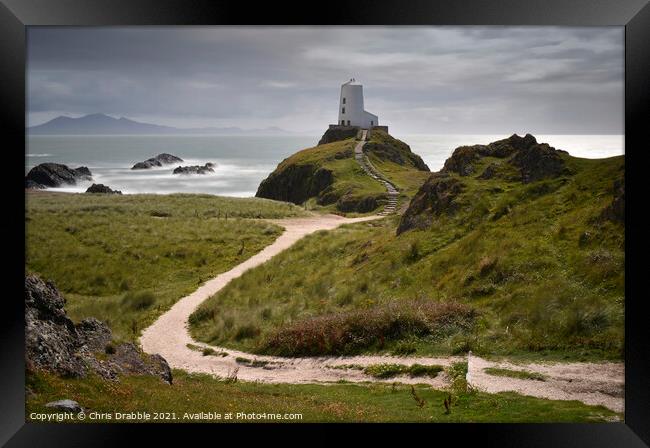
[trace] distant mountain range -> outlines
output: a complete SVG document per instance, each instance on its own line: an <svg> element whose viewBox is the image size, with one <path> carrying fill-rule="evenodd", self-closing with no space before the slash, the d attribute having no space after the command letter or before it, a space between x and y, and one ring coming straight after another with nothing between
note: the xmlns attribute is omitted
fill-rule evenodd
<svg viewBox="0 0 650 448"><path fill-rule="evenodd" d="M31 135L74 135L113 134L117 135L174 134L209 134L232 135L294 135L297 134L277 127L272 127L261 129L244 129L237 127L228 127L220 128L216 127L198 128L179 128L135 121L124 117L118 119L101 113L97 113L75 118L60 116L45 123L27 128L27 133Z"/></svg>

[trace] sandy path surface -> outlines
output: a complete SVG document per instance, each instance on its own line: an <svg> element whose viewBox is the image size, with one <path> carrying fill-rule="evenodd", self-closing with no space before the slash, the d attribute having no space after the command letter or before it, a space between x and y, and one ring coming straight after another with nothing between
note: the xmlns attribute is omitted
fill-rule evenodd
<svg viewBox="0 0 650 448"><path fill-rule="evenodd" d="M512 391L527 395L543 398L562 400L577 400L590 405L601 405L617 412L624 412L624 364L611 362L599 363L541 363L515 364L505 361L493 362L469 354L468 359L468 383L481 390L491 393ZM544 381L496 376L488 374L483 370L492 367L539 373L546 377Z"/></svg>
<svg viewBox="0 0 650 448"><path fill-rule="evenodd" d="M379 217L345 218L333 214L303 218L268 220L285 228L285 232L270 245L240 264L205 283L191 294L181 299L168 311L143 332L140 342L144 351L151 354L158 353L166 359L170 366L190 372L205 373L224 378L235 374L239 380L275 383L328 383L343 380L351 382L375 381L428 384L439 389L449 386L450 380L444 372L435 378L402 376L384 380L375 379L354 368L339 368L348 365L364 366L382 363L437 365L448 366L453 363L468 360L468 380L473 386L490 393L510 391L542 398L582 401L587 404L602 405L618 412L623 412L623 363L611 363L511 364L507 362L491 362L474 356L433 358L376 355L368 356L292 358L260 356L194 341L190 335L187 322L190 315L200 304L246 271L267 261L303 237L316 231L333 229L343 224L372 220ZM547 381L527 380L489 375L482 370L488 367L500 367L537 372L547 376ZM210 347L217 352L225 352L227 356L203 355L201 349ZM245 365L236 361L237 357L251 360L254 364ZM188 344L198 347L191 349Z"/></svg>

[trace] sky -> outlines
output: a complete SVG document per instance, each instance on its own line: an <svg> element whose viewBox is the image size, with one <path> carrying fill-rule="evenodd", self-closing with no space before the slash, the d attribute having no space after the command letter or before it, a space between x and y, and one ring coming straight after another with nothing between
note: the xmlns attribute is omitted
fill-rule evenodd
<svg viewBox="0 0 650 448"><path fill-rule="evenodd" d="M389 125L391 132L403 134L499 134L519 133L562 134L624 134L624 27L395 27L187 27L28 27L27 100L27 122L31 127L63 114L74 117L95 113L178 127L224 127L261 128L276 126L295 132L321 132L337 120L340 85L352 77L364 85L365 109L379 116L380 124Z"/></svg>

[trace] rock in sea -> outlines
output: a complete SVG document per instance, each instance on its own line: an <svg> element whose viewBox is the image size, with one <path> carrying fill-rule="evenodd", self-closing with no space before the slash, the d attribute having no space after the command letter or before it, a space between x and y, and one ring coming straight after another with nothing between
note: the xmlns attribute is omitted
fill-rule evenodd
<svg viewBox="0 0 650 448"><path fill-rule="evenodd" d="M34 167L30 170L25 178L25 188L37 188L58 187L62 185L75 185L78 180L92 180L92 175L90 171L87 167L81 167L74 169L62 164L52 163L43 163Z"/></svg>
<svg viewBox="0 0 650 448"><path fill-rule="evenodd" d="M167 153L163 153L151 158L144 161L136 163L131 169L133 170L138 169L148 169L154 167L160 167L164 165L172 164L180 162L183 162L183 159L173 155Z"/></svg>
<svg viewBox="0 0 650 448"><path fill-rule="evenodd" d="M86 193L92 193L113 194L117 194L121 196L122 192L118 190L114 190L107 186L102 184L92 184L86 191Z"/></svg>
<svg viewBox="0 0 650 448"><path fill-rule="evenodd" d="M173 170L173 174L206 174L210 172L214 172L214 164L209 162L202 166L195 165L193 166L179 166Z"/></svg>

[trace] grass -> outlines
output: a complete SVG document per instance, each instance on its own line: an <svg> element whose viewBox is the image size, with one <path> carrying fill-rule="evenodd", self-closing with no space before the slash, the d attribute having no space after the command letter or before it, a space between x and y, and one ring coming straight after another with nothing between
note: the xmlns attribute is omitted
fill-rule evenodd
<svg viewBox="0 0 650 448"><path fill-rule="evenodd" d="M262 199L223 198L209 195L128 195L120 196L73 194L31 191L26 194L26 269L54 282L66 297L66 309L70 317L77 320L92 316L108 322L117 340L134 340L143 329L177 300L192 291L203 282L243 261L273 241L282 232L278 226L249 218L276 218L288 216L301 216L305 213L298 206Z"/></svg>
<svg viewBox="0 0 650 448"><path fill-rule="evenodd" d="M490 375L506 377L529 380L546 381L546 376L542 374L535 372L531 372L523 370L516 370L504 368L489 367L483 370Z"/></svg>
<svg viewBox="0 0 650 448"><path fill-rule="evenodd" d="M438 365L428 365L414 364L409 366L400 364L375 364L367 366L363 372L373 377L382 379L391 378L401 375L408 375L411 377L421 377L426 376L434 378L443 370L443 367Z"/></svg>
<svg viewBox="0 0 650 448"><path fill-rule="evenodd" d="M106 382L95 376L80 379L63 379L44 373L33 373L27 376L26 420L34 412L53 413L43 406L47 403L65 397L79 402L89 416L91 412L112 414L142 411L174 414L175 419L167 422L191 422L250 421L241 418L238 413L302 414L302 419L285 421L316 422L591 422L621 420L622 416L600 406L588 406L576 401L554 401L523 396L513 393L490 394L479 392L463 393L456 396L451 413L447 414L443 403L449 394L445 391L438 391L424 385L415 385L413 390L425 404L420 408L414 400L410 386L384 383L371 384L292 385L239 382L215 379L207 375L194 375L174 370L174 385L163 384L158 378L143 376L121 377L119 382ZM201 420L184 419L186 413L195 415L201 411L221 414L221 419ZM233 413L233 420L224 420L225 413ZM112 421L104 419L92 420L88 417L84 422Z"/></svg>
<svg viewBox="0 0 650 448"><path fill-rule="evenodd" d="M461 354L471 350L480 356L503 356L555 360L621 360L623 349L624 277L624 224L599 219L602 210L612 201L612 183L623 174L624 157L593 160L562 156L574 174L528 184L500 179L483 180L476 178L484 170L479 165L474 176L459 178L467 185L458 199L459 207L456 215L435 217L429 230L412 230L396 236L397 217L343 226L332 231L313 233L260 267L248 271L200 306L190 330L199 340L245 350L270 350L272 341L304 330L304 336L317 327L322 339L348 321L341 316L372 315L387 307L406 308L413 301L461 304L476 313L470 324L448 333L407 333L358 347L358 351L372 353L401 351L422 355ZM235 329L243 325L257 328L256 334L243 339L234 339ZM337 353L329 343L322 343L309 354ZM261 318L264 307L274 310L268 318ZM478 162L487 165L490 159Z"/></svg>

